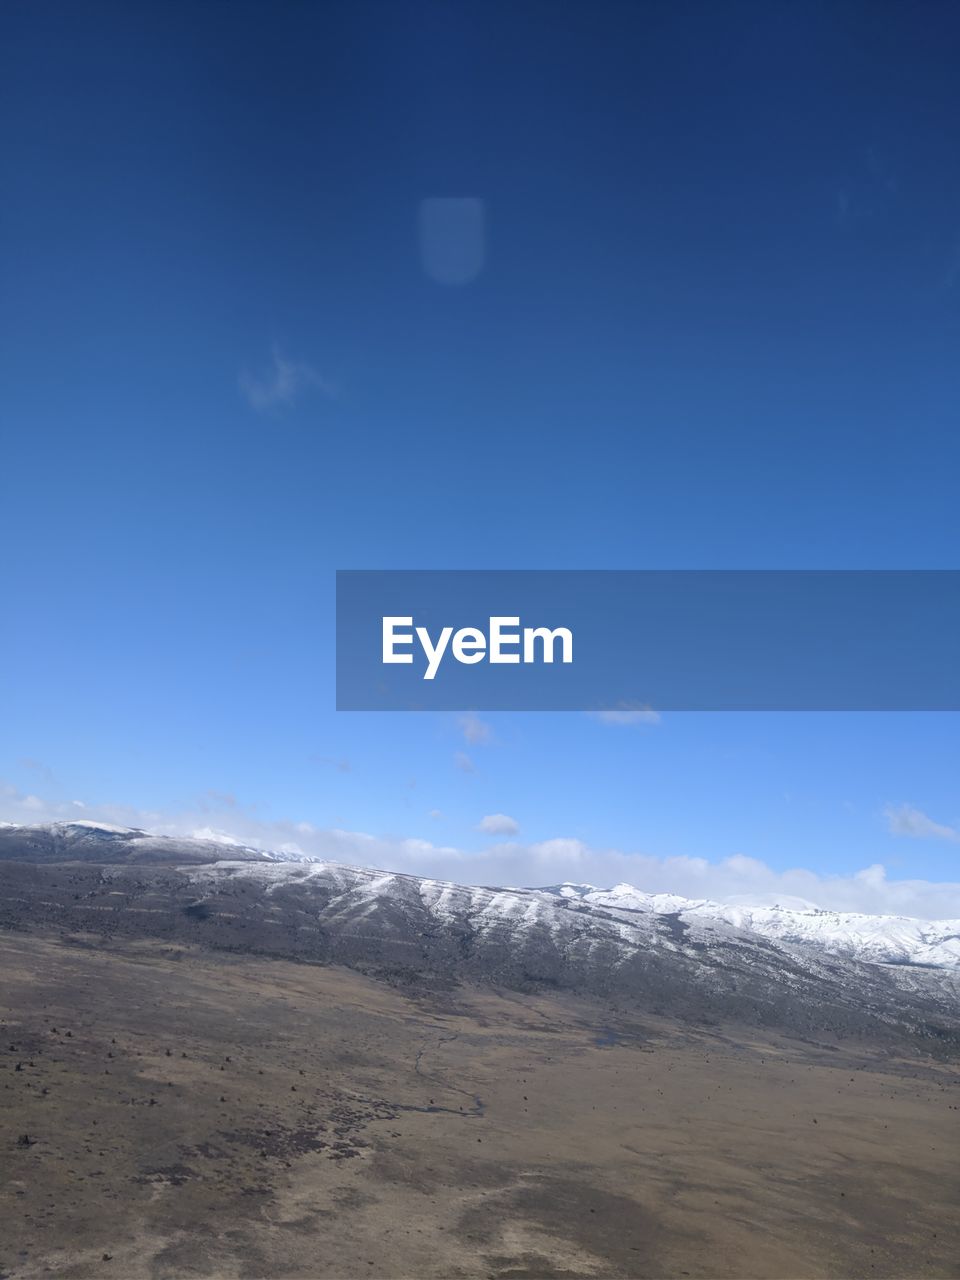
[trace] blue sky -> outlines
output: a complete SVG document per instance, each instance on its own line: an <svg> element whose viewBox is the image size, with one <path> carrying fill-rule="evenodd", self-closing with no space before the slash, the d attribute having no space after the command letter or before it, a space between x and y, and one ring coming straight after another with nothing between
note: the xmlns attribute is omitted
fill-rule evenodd
<svg viewBox="0 0 960 1280"><path fill-rule="evenodd" d="M0 764L4 816L124 815L170 828L227 830L265 840L301 826L310 851L344 852L331 830L373 835L372 855L460 878L652 874L608 851L720 863L734 856L840 878L881 862L891 879L959 881L958 717L951 715L665 716L660 724L607 724L579 715L393 716L333 712L333 573L336 568L958 567L960 171L956 148L958 14L942 4L89 4L10 4L3 15L0 128L4 157L2 343L4 598ZM470 200L467 280L439 280L427 200ZM500 813L520 828L502 849L477 824Z"/></svg>

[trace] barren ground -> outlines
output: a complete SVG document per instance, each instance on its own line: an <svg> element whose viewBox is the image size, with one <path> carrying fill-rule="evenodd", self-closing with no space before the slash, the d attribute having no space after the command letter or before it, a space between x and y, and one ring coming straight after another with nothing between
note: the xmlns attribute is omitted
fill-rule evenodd
<svg viewBox="0 0 960 1280"><path fill-rule="evenodd" d="M823 1046L731 1028L705 1031L566 996L501 994L469 988L417 998L346 970L173 947L0 934L0 1277L111 1277L128 1280L192 1277L791 1277L960 1277L960 1072L954 1064L892 1058L858 1041Z"/></svg>

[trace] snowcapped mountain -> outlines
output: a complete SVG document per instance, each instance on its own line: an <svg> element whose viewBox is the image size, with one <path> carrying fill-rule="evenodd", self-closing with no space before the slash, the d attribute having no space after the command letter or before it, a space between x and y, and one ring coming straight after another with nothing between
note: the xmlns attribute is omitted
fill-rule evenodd
<svg viewBox="0 0 960 1280"><path fill-rule="evenodd" d="M892 1043L907 1038L944 1053L960 1050L960 982L956 922L928 922L817 911L808 907L726 905L644 893L624 884L610 890L568 884L539 889L477 887L318 860L293 861L217 840L160 837L137 831L55 823L42 828L0 826L0 928L42 929L83 939L151 938L179 947L199 946L345 965L419 991L451 990L462 981L500 988L568 990L687 1021L778 1026L796 1035L833 1040L862 1035Z"/></svg>
<svg viewBox="0 0 960 1280"><path fill-rule="evenodd" d="M928 921L907 917L830 911L810 906L766 905L748 902L726 904L703 899L688 899L675 895L646 893L627 884L619 884L608 890L581 884L566 883L549 889L559 897L619 911L677 915L682 922L717 921L781 942L815 946L828 953L875 963L918 965L960 970L960 919Z"/></svg>
<svg viewBox="0 0 960 1280"><path fill-rule="evenodd" d="M623 882L608 889L567 882L541 889L505 889L494 892L451 885L436 890L435 911L440 918L456 895L470 892L490 899L483 912L512 917L518 913L530 923L541 921L550 897L600 911L628 926L642 915L657 917L675 916L683 925L723 925L779 943L817 948L825 953L877 964L926 966L960 971L960 919L929 921L909 917L828 911L800 901L770 905L753 901L726 903L662 893L649 893ZM329 875L336 864L245 846L228 837L203 834L202 838L155 835L142 830L85 821L74 821L25 826L0 822L0 858L40 862L82 861L112 863L203 864L226 861L275 865L274 881L304 882L320 874ZM404 879L380 872L381 883ZM441 884L424 879L423 886ZM326 870L303 871L311 866Z"/></svg>
<svg viewBox="0 0 960 1280"><path fill-rule="evenodd" d="M88 861L93 862L209 862L227 856L235 860L273 861L280 856L239 844L233 840L156 835L140 829L86 821L44 823L29 826L0 822L0 858L36 862Z"/></svg>

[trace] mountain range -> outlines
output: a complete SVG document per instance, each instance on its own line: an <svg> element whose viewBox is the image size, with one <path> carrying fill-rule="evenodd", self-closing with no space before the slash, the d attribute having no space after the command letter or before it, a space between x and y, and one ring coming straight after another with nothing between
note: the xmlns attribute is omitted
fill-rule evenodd
<svg viewBox="0 0 960 1280"><path fill-rule="evenodd" d="M944 1053L960 1048L960 923L823 911L810 906L719 903L645 892L623 883L608 889L570 883L534 888L469 886L322 860L301 859L217 840L152 835L145 831L87 823L55 823L36 826L0 825L0 928L52 929L84 939L145 937L347 966L396 982L438 989L465 981L509 989L566 989L690 1020L776 1026L827 1041L860 1034L893 1042L906 1036Z"/></svg>

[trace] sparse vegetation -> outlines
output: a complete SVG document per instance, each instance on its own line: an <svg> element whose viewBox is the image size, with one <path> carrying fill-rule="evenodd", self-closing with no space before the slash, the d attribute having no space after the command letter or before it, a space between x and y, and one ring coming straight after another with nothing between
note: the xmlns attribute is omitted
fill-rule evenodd
<svg viewBox="0 0 960 1280"><path fill-rule="evenodd" d="M154 946L95 948L0 933L0 1011L10 1028L0 1105L14 1177L0 1183L0 1242L4 1256L27 1256L24 1280L90 1280L106 1268L126 1280L249 1272L312 1280L361 1274L388 1277L508 1276L524 1270L545 1275L707 1275L720 1255L735 1274L903 1277L922 1252L926 1276L953 1276L952 1236L960 1194L953 1126L960 1123L957 1069L920 1054L897 1060L862 1042L828 1046L724 1024L712 1030L573 995L497 994L477 988L409 993L341 969ZM61 1024L67 1011L85 1031L41 1056L48 1013Z"/></svg>

